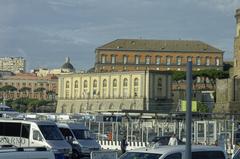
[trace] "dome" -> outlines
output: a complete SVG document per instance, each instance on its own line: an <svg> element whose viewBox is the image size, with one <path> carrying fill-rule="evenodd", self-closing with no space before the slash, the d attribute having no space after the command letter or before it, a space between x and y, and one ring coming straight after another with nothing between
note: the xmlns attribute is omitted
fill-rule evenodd
<svg viewBox="0 0 240 159"><path fill-rule="evenodd" d="M71 58L67 57L65 62L61 67L61 69L67 69L72 71L76 70L75 69L71 63L70 64L70 59Z"/></svg>

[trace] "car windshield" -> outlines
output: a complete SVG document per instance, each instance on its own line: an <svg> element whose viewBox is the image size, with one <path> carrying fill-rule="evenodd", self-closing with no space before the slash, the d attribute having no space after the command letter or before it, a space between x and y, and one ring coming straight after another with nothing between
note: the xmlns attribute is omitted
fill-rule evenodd
<svg viewBox="0 0 240 159"><path fill-rule="evenodd" d="M148 153L134 152L127 152L121 156L120 157L119 159L159 159L161 155L161 154Z"/></svg>
<svg viewBox="0 0 240 159"><path fill-rule="evenodd" d="M39 127L43 135L46 140L63 140L63 138L61 134L60 133L59 128L58 130L57 126L53 125L39 125Z"/></svg>
<svg viewBox="0 0 240 159"><path fill-rule="evenodd" d="M76 138L81 140L92 139L90 136L90 132L88 130L74 129L72 130Z"/></svg>

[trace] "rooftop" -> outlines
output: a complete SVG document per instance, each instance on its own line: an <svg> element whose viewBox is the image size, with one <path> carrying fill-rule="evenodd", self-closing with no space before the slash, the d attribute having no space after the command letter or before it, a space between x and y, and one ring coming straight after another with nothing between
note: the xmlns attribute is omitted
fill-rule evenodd
<svg viewBox="0 0 240 159"><path fill-rule="evenodd" d="M223 51L201 41L189 40L156 40L136 39L118 39L116 40L111 42L97 48L96 50L112 50L127 51L125 50L132 51L139 51L168 52L202 52L223 53Z"/></svg>

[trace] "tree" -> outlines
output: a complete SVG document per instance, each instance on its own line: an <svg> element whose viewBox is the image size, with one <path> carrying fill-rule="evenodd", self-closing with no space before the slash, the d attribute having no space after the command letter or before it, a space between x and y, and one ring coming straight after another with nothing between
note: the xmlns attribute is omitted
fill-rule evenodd
<svg viewBox="0 0 240 159"><path fill-rule="evenodd" d="M27 97L29 97L29 93L31 90L31 88L27 87L21 87L23 88L19 89L19 91L25 94L27 94Z"/></svg>
<svg viewBox="0 0 240 159"><path fill-rule="evenodd" d="M7 95L7 99L9 97L9 93L13 93L13 92L17 91L17 88L13 86L9 85L6 85L2 87L1 86L0 91L2 95L2 98L6 97L4 96Z"/></svg>
<svg viewBox="0 0 240 159"><path fill-rule="evenodd" d="M186 72L182 71L174 71L172 74L172 80L176 82L178 86L179 88L180 86L179 85L182 80L186 80Z"/></svg>
<svg viewBox="0 0 240 159"><path fill-rule="evenodd" d="M40 93L41 100L43 97L43 93L46 89L42 87L38 87L40 88L37 88L33 91L39 93Z"/></svg>

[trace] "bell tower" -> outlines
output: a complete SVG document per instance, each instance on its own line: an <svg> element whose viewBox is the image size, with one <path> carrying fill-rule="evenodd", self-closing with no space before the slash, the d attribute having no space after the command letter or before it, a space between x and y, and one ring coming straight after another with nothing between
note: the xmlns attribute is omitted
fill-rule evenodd
<svg viewBox="0 0 240 159"><path fill-rule="evenodd" d="M236 10L235 19L236 17L236 33L234 41L234 75L232 76L238 76L239 79L240 77L240 8Z"/></svg>

